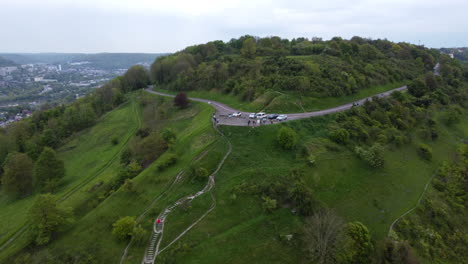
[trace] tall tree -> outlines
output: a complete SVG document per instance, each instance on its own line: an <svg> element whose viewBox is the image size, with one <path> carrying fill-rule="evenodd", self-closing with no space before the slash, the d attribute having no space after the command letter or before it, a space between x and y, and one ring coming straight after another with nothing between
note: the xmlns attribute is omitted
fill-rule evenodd
<svg viewBox="0 0 468 264"><path fill-rule="evenodd" d="M333 263L337 263L337 251L338 243L341 239L342 235L342 228L343 224L342 220L331 211L327 209L323 209L306 220L306 224L303 231L303 240L306 252L309 260L319 264Z"/></svg>
<svg viewBox="0 0 468 264"><path fill-rule="evenodd" d="M68 223L72 221L72 212L71 208L62 208L57 204L57 200L55 196L50 194L39 195L29 212L29 219L33 227L35 239L35 243L38 245L44 245L50 242L54 234L55 234Z"/></svg>
<svg viewBox="0 0 468 264"><path fill-rule="evenodd" d="M254 39L252 38L248 38L244 40L243 43L241 51L242 56L250 59L255 57L256 51L256 44Z"/></svg>
<svg viewBox="0 0 468 264"><path fill-rule="evenodd" d="M5 172L2 179L2 182L5 192L12 195L25 196L31 193L33 189L33 165L32 161L27 154L21 153L10 153L7 157L5 163L4 170Z"/></svg>
<svg viewBox="0 0 468 264"><path fill-rule="evenodd" d="M127 86L125 90L128 91L137 90L135 89L143 88L147 86L149 82L149 76L147 71L143 66L139 65L134 65L136 66L132 66L124 75L124 79L126 87Z"/></svg>
<svg viewBox="0 0 468 264"><path fill-rule="evenodd" d="M36 183L40 186L44 186L49 181L53 181L57 182L57 181L65 176L65 171L64 162L58 159L54 150L48 147L45 147L41 154L36 162L34 170Z"/></svg>

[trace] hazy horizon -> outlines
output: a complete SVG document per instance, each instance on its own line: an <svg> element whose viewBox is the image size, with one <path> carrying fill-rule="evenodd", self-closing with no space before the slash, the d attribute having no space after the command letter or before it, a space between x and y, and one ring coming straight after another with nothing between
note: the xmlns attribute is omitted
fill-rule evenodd
<svg viewBox="0 0 468 264"><path fill-rule="evenodd" d="M243 35L252 35L260 37L277 36L290 39L300 37L320 37L326 40L338 36L348 39L354 36L376 39L387 39L394 42L406 42L423 45L431 48L468 46L468 21L464 13L468 8L468 3L460 0L450 0L442 3L434 0L423 1L419 0L379 0L375 1L361 0L351 2L343 0L334 0L321 3L312 3L308 1L287 1L283 0L271 1L264 0L254 1L218 1L214 2L207 0L194 1L108 0L83 0L78 2L70 0L18 0L0 4L0 23L1 53L173 53L187 46L218 40L228 41Z"/></svg>

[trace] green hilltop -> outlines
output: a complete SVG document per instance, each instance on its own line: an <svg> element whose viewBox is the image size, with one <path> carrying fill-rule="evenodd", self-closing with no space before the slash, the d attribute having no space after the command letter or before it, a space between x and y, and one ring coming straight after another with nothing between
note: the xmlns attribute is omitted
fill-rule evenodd
<svg viewBox="0 0 468 264"><path fill-rule="evenodd" d="M156 59L149 72L140 66L135 66L91 94L71 104L38 111L31 117L0 130L0 162L2 166L0 197L0 263L140 263L153 257L157 246L156 263L466 263L467 205L466 187L468 152L467 142L468 132L468 68L435 50L409 44L359 38L323 40L264 38L245 36L228 42L217 41L190 47L174 54ZM213 105L192 101L186 104L172 98L155 95L143 90L152 84L155 90L218 101L240 110L286 113L320 110L337 106L405 85L408 89L383 98L375 98L347 111L323 116L253 127L215 125L212 121ZM43 163L59 173L43 174ZM432 72L437 62L440 70ZM162 225L154 222L163 219Z"/></svg>

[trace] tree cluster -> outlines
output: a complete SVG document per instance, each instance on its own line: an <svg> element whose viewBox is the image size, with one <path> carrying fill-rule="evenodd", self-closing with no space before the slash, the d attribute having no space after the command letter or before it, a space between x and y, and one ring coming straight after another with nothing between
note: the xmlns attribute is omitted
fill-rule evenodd
<svg viewBox="0 0 468 264"><path fill-rule="evenodd" d="M162 88L179 91L194 90L216 90L235 95L247 101L255 100L269 90L298 93L303 96L337 96L349 95L368 87L416 78L428 70L432 70L439 55L437 51L404 43L395 43L385 40L373 40L356 37L349 40L337 38L327 41L315 38L311 40L304 38L290 40L277 37L257 38L250 36L246 36L226 42L216 41L190 47L171 55L157 58L150 68L151 81Z"/></svg>

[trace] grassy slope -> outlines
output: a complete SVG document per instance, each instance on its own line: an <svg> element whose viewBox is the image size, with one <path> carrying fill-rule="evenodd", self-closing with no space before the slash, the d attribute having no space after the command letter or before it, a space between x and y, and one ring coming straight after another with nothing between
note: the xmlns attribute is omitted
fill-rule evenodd
<svg viewBox="0 0 468 264"><path fill-rule="evenodd" d="M338 152L325 151L318 155L316 168L305 167L305 162L296 159L293 153L280 150L273 141L279 126L270 126L258 128L224 127L234 147L232 155L218 176L216 191L218 206L213 212L183 239L161 255L161 258L179 263L299 263L301 253L296 245L301 220L286 208L280 208L270 215L263 212L260 198L245 194L238 195L236 199L232 199L232 188L241 182L251 182L272 181L294 168L303 168L308 181L318 199L335 210L348 221L359 220L368 226L374 238L379 239L385 236L392 221L414 205L423 189L425 184L440 162L447 159L461 139L468 135L467 127L468 119L464 118L464 126L460 125L458 129L451 129L441 126L438 141L428 143L434 150L434 161L431 163L421 160L417 155L415 147L419 141L416 136L412 144L396 149L388 148L385 155L386 168L380 171L372 170L346 150L342 149ZM315 137L323 135L324 124L328 121L324 118L299 121L288 124L299 130L307 142L313 142ZM293 241L287 242L279 237L290 233L295 235Z"/></svg>
<svg viewBox="0 0 468 264"><path fill-rule="evenodd" d="M246 102L233 95L227 95L217 91L186 91L187 95L191 97L202 98L224 103L236 109L244 111L257 112L262 110L270 112L285 113L304 112L322 110L341 105L374 95L383 92L403 86L406 82L400 82L381 86L377 86L361 90L352 95L339 97L326 97L322 98L316 97L308 97L302 96L298 93L286 92L269 91L252 102ZM156 88L156 91L172 94L177 94L177 92Z"/></svg>
<svg viewBox="0 0 468 264"><path fill-rule="evenodd" d="M386 167L382 170L371 170L346 149L341 148L338 152L316 148L317 166L312 168L305 165L304 161L296 158L295 153L281 150L275 143L275 137L280 125L268 126L258 128L222 127L233 146L233 153L217 176L214 192L217 202L217 208L180 240L159 256L160 260L179 263L298 263L302 257L297 244L302 220L287 208L280 208L268 215L262 210L260 197L247 194L232 195L232 188L243 182L251 183L274 181L294 168L304 169L307 180L318 199L334 209L348 221L359 220L367 225L375 238L382 238L393 220L414 205L426 182L440 161L447 159L456 144L468 135L467 118L455 130L441 127L438 141L428 143L434 150L434 162L430 163L421 160L416 153L415 146L419 141L416 136L412 144L396 149L388 148L385 155ZM185 175L182 182L168 188L177 173L197 161L212 172L226 150L225 140L215 140L219 137L210 126L209 118L213 110L207 105L195 104L192 108L178 112L167 125L177 133L178 140L169 153L176 153L179 159L175 165L161 172L156 169L157 161L135 178L135 194L119 190L93 210L77 221L74 227L49 246L50 250L62 250L84 248L98 242L99 251L94 253L101 263L117 263L127 243L116 241L111 235L112 224L120 217L129 215L137 216L158 196L163 194L161 198L143 219L141 223L146 230L150 230L155 217L168 205L183 196L200 190L206 183L194 181ZM97 133L116 133L110 126L103 122L70 142L60 151L60 155L67 155L67 166L85 169L95 173L106 163L98 162L101 166L86 165L98 156L96 150L104 152L111 145L103 142L106 137L109 142L109 136L101 138ZM207 193L196 200L188 208L175 210L168 218L162 248L209 208L212 201ZM300 132L304 142L310 146L320 145L316 138L324 136L329 117L324 117L286 123ZM91 194L87 190L96 182L92 181L84 186L67 200L68 205L74 206ZM144 253L145 245L131 247L126 263L139 263ZM89 162L81 153L86 152L81 142L97 140L88 146ZM99 175L104 178L113 174L118 166L112 163L107 172ZM71 186L83 171L66 176ZM115 118L126 115L118 112L131 109L127 106L115 112ZM293 241L286 241L280 237L287 234L294 234ZM115 146L115 152L109 151L107 161L112 161L112 154L119 152L119 146ZM114 111L103 120L113 120ZM71 146L76 146L74 155Z"/></svg>
<svg viewBox="0 0 468 264"><path fill-rule="evenodd" d="M217 140L218 136L211 126L210 117L214 111L210 106L202 104L195 104L190 109L182 110L171 116L170 120L167 124L177 135L177 141L170 150L134 179L134 184L136 192L130 193L120 189L75 223L73 228L69 230L58 239L48 246L49 250L65 251L71 249L86 248L93 244L99 250L93 253L100 263L117 263L126 245L125 242L116 241L111 234L113 223L122 216L138 216L150 205L154 198L162 194L163 196L140 222L147 230L151 230L151 225L156 215L165 207L186 194L193 193L202 189L205 183L193 183L186 174L182 182L171 187L169 192L165 192L174 180L178 172L185 168L200 156L201 160L208 160L208 169L213 170L215 166L225 151L225 142ZM176 153L179 162L163 171L158 171L156 165L170 153ZM146 245L131 247L127 258L129 263L139 263L143 256L143 252Z"/></svg>
<svg viewBox="0 0 468 264"><path fill-rule="evenodd" d="M62 203L67 206L75 206L88 198L89 194L83 191L92 183L98 181L105 180L114 175L118 167L115 166L120 152L126 144L126 142L134 133L138 126L138 115L136 105L133 101L113 111L101 119L95 126L76 135L63 147L57 151L59 158L65 161L65 165L67 173L62 185L59 189L58 194ZM36 194L25 199L13 201L4 196L2 192L0 199L0 231L4 235L0 238L2 243L25 224L27 216L27 212L38 194ZM14 247L8 249L0 253L0 260L10 253L16 251L21 243L16 242ZM110 139L114 136L120 137L120 143L115 146L111 144Z"/></svg>

